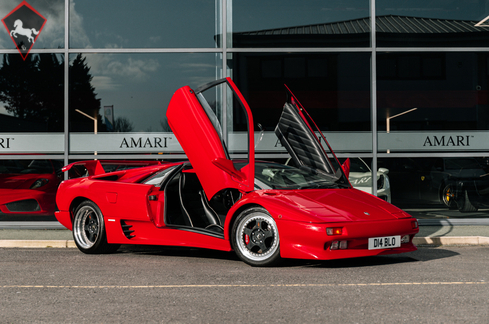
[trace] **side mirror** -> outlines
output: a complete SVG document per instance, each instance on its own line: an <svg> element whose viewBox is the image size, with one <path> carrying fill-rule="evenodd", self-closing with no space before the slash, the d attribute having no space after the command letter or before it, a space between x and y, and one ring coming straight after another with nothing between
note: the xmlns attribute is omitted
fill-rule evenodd
<svg viewBox="0 0 489 324"><path fill-rule="evenodd" d="M378 172L385 174L388 174L389 172L389 170L385 168L380 168L379 167Z"/></svg>

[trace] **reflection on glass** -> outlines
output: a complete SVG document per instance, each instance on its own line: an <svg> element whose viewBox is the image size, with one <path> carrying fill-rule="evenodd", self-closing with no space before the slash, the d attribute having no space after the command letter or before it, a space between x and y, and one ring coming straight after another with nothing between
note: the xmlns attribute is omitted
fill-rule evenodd
<svg viewBox="0 0 489 324"><path fill-rule="evenodd" d="M62 132L64 123L64 56L60 54L30 54L24 61L19 54L1 54L0 75L0 123L2 132Z"/></svg>
<svg viewBox="0 0 489 324"><path fill-rule="evenodd" d="M214 48L219 46L221 34L216 15L216 5L219 5L219 1L211 0L203 0L199 1L187 0L174 1L168 0L154 1L150 0L128 1L106 0L102 1L90 0L74 0L70 9L70 48L172 48L207 47Z"/></svg>
<svg viewBox="0 0 489 324"><path fill-rule="evenodd" d="M418 218L428 218L432 217L453 219L468 217L473 218L489 216L489 159L485 157L440 157L438 158L387 158L378 160L378 166L387 169L390 182L393 204L402 208Z"/></svg>
<svg viewBox="0 0 489 324"><path fill-rule="evenodd" d="M87 132L94 133L94 121L75 111L77 109L93 117L98 116L98 133L108 132L106 120L101 117L105 114L101 108L111 106L112 126L111 131L115 133L128 132L167 132L171 131L167 123L165 115L166 109L174 91L185 85L195 87L214 80L220 70L215 60L220 60L214 53L198 54L164 53L166 54L99 54L73 55L71 66L73 70L79 71L79 75L73 75L70 81L70 130L77 132Z"/></svg>
<svg viewBox="0 0 489 324"><path fill-rule="evenodd" d="M390 131L417 130L486 130L489 126L488 72L489 53L379 53L377 58L378 124L379 130L385 130L388 125ZM391 116L400 116L390 120Z"/></svg>
<svg viewBox="0 0 489 324"><path fill-rule="evenodd" d="M410 46L431 47L482 46L487 46L487 40L489 36L489 25L485 19L489 16L489 8L484 2L459 0L449 1L427 1L417 0L413 1L393 0L377 0L376 5L376 19L377 45L381 47L405 47Z"/></svg>
<svg viewBox="0 0 489 324"><path fill-rule="evenodd" d="M65 0L52 0L48 1L42 0L30 0L27 1L30 6L46 19L44 27L35 42L32 49L55 49L64 47L65 10ZM0 7L0 19L2 19L9 13L15 9L22 1L12 0L2 0ZM9 34L5 29L5 25L1 24L0 41L0 48L15 49L15 45L12 40ZM31 28L26 23L25 28Z"/></svg>
<svg viewBox="0 0 489 324"><path fill-rule="evenodd" d="M273 53L234 53L232 60L228 61L228 65L232 68L232 75L236 76L235 81L252 109L255 123L260 123L265 131L273 131L280 116L285 100L286 91L284 84L288 86L307 110L322 131L370 131L370 55L366 53L295 53L291 54ZM234 123L234 131L241 131L245 129L244 120L236 109L233 113Z"/></svg>
<svg viewBox="0 0 489 324"><path fill-rule="evenodd" d="M391 203L391 191L389 177L389 170L385 168L378 168L375 178L373 180L373 175L370 167L371 163L371 159L356 157L350 157L350 164L349 181L353 187L371 194L372 192L372 181L376 181L377 196L382 199L390 203Z"/></svg>
<svg viewBox="0 0 489 324"><path fill-rule="evenodd" d="M328 1L316 1L299 2L291 0L285 0L263 1L253 0L251 1L228 1L228 9L232 8L232 33L227 37L232 47L343 47L370 46L369 0Z"/></svg>
<svg viewBox="0 0 489 324"><path fill-rule="evenodd" d="M17 219L22 216L50 216L54 215L55 207L55 197L58 186L62 179L61 174L62 161L58 160L0 160L0 220Z"/></svg>

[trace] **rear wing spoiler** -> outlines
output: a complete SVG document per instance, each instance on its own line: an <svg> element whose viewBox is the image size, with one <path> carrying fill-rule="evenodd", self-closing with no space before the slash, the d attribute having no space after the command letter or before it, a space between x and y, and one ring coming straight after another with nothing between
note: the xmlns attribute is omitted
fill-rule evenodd
<svg viewBox="0 0 489 324"><path fill-rule="evenodd" d="M122 166L136 167L140 167L156 165L160 165L162 163L158 161L137 161L115 160L87 160L85 161L80 161L72 163L67 165L62 168L62 172L66 172L70 170L75 166L83 166L86 170L88 172L88 176L98 175L107 173L107 172L102 165L110 165L115 166L115 171Z"/></svg>

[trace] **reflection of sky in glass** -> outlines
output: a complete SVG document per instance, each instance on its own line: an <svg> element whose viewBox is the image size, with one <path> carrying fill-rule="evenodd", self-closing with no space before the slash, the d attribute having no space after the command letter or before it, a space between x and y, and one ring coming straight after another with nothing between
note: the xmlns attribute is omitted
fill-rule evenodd
<svg viewBox="0 0 489 324"><path fill-rule="evenodd" d="M464 20L480 20L489 15L489 6L483 1L451 0L412 0L408 1L404 0L376 0L376 12L377 16L386 15L396 15L413 17L445 19Z"/></svg>
<svg viewBox="0 0 489 324"><path fill-rule="evenodd" d="M233 32L238 32L253 31L265 29L289 27L341 21L367 17L369 16L369 0L335 0L331 1L315 0L306 1L286 0L275 0L271 1L253 0L246 1L233 1L232 5L233 15Z"/></svg>
<svg viewBox="0 0 489 324"><path fill-rule="evenodd" d="M46 19L46 23L33 48L34 49L57 48L64 47L64 25L65 21L64 16L64 0L52 0L48 1L42 0L29 0L28 3L40 14ZM2 0L0 3L0 19L2 19L18 6L23 1L17 0ZM3 23L0 26L0 48L15 49L15 46ZM30 26L23 26L27 28Z"/></svg>
<svg viewBox="0 0 489 324"><path fill-rule="evenodd" d="M161 123L164 121L166 109L173 94L178 88L187 85L194 88L205 83L212 81L221 76L216 76L216 67L221 54L209 53L163 53L161 54L85 54L87 65L91 68L90 72L93 77L92 84L95 88L96 96L101 99L101 107L114 105L114 118L125 117L133 124L135 133L147 131L160 132L163 130ZM76 55L74 54L69 58L73 60ZM104 114L102 109L99 114Z"/></svg>
<svg viewBox="0 0 489 324"><path fill-rule="evenodd" d="M215 11L215 0L160 0L156 1L148 0L129 1L109 0L76 0L72 2L70 14L70 47L75 48L133 48L208 47L215 48L216 44L214 39L216 32Z"/></svg>

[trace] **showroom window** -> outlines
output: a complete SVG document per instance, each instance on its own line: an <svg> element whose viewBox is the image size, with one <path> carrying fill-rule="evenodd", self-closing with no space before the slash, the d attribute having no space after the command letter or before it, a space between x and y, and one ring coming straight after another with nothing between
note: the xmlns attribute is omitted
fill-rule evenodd
<svg viewBox="0 0 489 324"><path fill-rule="evenodd" d="M218 23L219 1L211 0L202 0L198 1L188 0L173 1L169 0L140 0L136 2L130 1L108 0L101 1L93 0L72 1L70 9L70 48L175 48L202 48L219 47L221 34Z"/></svg>
<svg viewBox="0 0 489 324"><path fill-rule="evenodd" d="M448 152L487 151L487 130L489 126L489 105L487 93L488 83L487 63L488 53L439 52L413 53L399 52L397 53L379 53L377 63L378 68L377 95L379 142L379 151L404 152L422 151L427 152L439 151Z"/></svg>
<svg viewBox="0 0 489 324"><path fill-rule="evenodd" d="M77 71L79 75L70 74L70 83L73 87L69 93L70 154L147 154L161 154L183 152L177 140L172 134L165 116L167 107L174 91L180 87L187 85L193 88L220 77L220 53L122 53L84 54L79 53L70 55L70 66L72 71Z"/></svg>
<svg viewBox="0 0 489 324"><path fill-rule="evenodd" d="M59 172L60 165L85 159L146 161L151 160L182 160L186 157L166 121L165 112L172 94L185 84L193 88L222 77L232 77L253 111L257 159L288 161L288 155L273 133L285 100L285 84L300 99L342 161L350 157L354 171L350 180L353 185L404 208L419 218L488 218L489 197L473 194L487 191L489 108L488 82L489 72L489 5L480 1L457 1L442 2L383 0L307 1L161 0L126 1L62 0L6 0L0 7L0 156L6 174L31 174L34 199L47 186L70 176ZM223 128L223 135L233 158L246 157L246 120L228 90L213 92L215 113ZM49 162L54 172L31 172L39 161ZM17 20L22 20L23 28L34 28L36 32L22 34ZM33 200L11 206L35 207ZM45 191L49 204L54 204L54 194ZM15 190L2 183L1 189Z"/></svg>
<svg viewBox="0 0 489 324"><path fill-rule="evenodd" d="M376 0L376 31L377 45L381 47L465 47L488 46L489 26L489 8L485 1L466 1L462 0L448 1L430 1Z"/></svg>
<svg viewBox="0 0 489 324"><path fill-rule="evenodd" d="M369 0L323 1L310 1L304 2L276 0L272 1L232 1L228 0L227 3L232 13L232 22L228 27L228 31L233 30L228 41L233 47L244 48L256 47L260 48L273 47L366 47L370 45Z"/></svg>

